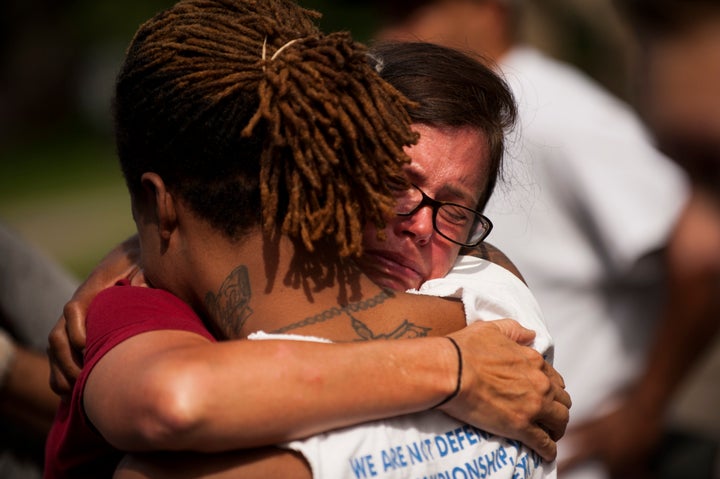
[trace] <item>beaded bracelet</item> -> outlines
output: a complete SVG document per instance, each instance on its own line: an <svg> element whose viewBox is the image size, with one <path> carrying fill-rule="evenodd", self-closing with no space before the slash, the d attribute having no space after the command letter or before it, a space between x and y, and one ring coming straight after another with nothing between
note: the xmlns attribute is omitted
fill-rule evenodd
<svg viewBox="0 0 720 479"><path fill-rule="evenodd" d="M456 385L455 390L445 398L439 403L433 407L433 409L437 408L443 405L456 397L459 393L461 389L462 382L463 362L461 350L459 346L455 340L450 337L445 337L450 341L454 347L457 353L458 361L458 371Z"/></svg>

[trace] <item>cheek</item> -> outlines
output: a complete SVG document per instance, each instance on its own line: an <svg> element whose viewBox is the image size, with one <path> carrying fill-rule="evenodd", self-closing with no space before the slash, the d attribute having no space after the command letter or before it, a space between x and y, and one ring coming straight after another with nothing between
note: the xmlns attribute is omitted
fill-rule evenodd
<svg viewBox="0 0 720 479"><path fill-rule="evenodd" d="M460 246L444 241L435 241L433 245L432 258L432 265L430 277L427 279L432 279L444 277L451 269L457 258L460 250Z"/></svg>
<svg viewBox="0 0 720 479"><path fill-rule="evenodd" d="M363 249L372 249L376 245L377 239L377 231L375 227L371 226L366 226L363 231L363 235L362 240Z"/></svg>
<svg viewBox="0 0 720 479"><path fill-rule="evenodd" d="M366 225L363 231L362 243L364 249L372 249L380 245L387 244L393 238L394 225L393 220L386 221L386 227L382 230L378 230L374 225ZM383 240L378 237L378 231L383 231L385 239Z"/></svg>

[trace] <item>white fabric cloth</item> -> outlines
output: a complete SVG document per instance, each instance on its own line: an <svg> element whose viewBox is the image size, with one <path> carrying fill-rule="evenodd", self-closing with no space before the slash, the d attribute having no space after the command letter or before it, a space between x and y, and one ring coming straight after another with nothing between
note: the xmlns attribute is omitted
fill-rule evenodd
<svg viewBox="0 0 720 479"><path fill-rule="evenodd" d="M536 454L518 442L494 436L458 421L438 411L429 411L421 413L374 422L338 430L281 445L302 453L310 465L314 479L420 478L540 478L551 479L556 477L555 463L545 463ZM415 294L462 298L468 322L511 317L537 333L534 346L540 353L552 355L553 344L542 317L538 304L524 283L502 267L481 259L470 257L460 257L451 272L444 278L427 281ZM250 335L250 339L266 339L274 336L262 333ZM299 335L298 339L308 339Z"/></svg>
<svg viewBox="0 0 720 479"><path fill-rule="evenodd" d="M468 324L480 320L487 321L506 318L515 319L527 328L537 332L532 347L543 354L546 360L552 364L554 353L553 341L547 327L540 307L533 294L523 282L507 270L489 261L469 256L460 256L449 273L445 277L427 281L417 290L411 290L407 292L432 296L462 298Z"/></svg>
<svg viewBox="0 0 720 479"><path fill-rule="evenodd" d="M664 245L688 194L686 179L677 167L654 149L647 134L633 111L576 69L553 60L528 47L520 47L502 59L501 68L518 101L520 125L504 164L505 182L500 182L485 212L495 225L489 241L508 255L522 273L540 305L556 343L555 367L563 376L573 401L570 427L610 408L611 398L639 373L662 294L659 259L639 260ZM587 476L568 474L563 477L605 477L594 473ZM561 439L558 450L561 458L566 446Z"/></svg>

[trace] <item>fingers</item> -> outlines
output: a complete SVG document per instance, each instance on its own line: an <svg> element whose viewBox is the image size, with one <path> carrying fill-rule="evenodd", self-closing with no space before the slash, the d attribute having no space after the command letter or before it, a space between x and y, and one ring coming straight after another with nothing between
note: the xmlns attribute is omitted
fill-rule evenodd
<svg viewBox="0 0 720 479"><path fill-rule="evenodd" d="M51 365L50 383L53 390L60 395L69 394L82 367L82 357L86 342L86 331L85 324L88 307L96 295L104 289L114 284L120 279L129 277L134 284L144 284L144 278L137 264L139 260L139 242L137 234L124 242L108 254L81 285L63 309L63 314L48 336L48 354Z"/></svg>
<svg viewBox="0 0 720 479"><path fill-rule="evenodd" d="M510 319L502 319L488 322L489 323L495 326L507 337L513 341L522 344L529 344L534 339L536 334L535 331L528 329L520 325L517 321Z"/></svg>
<svg viewBox="0 0 720 479"><path fill-rule="evenodd" d="M534 450L547 461L554 460L557 454L557 442L564 436L569 420L569 411L570 403L569 394L563 389L559 389L553 384L548 391L533 418L532 422L521 433L524 437L519 440Z"/></svg>
<svg viewBox="0 0 720 479"><path fill-rule="evenodd" d="M87 309L90 299L80 299L74 298L66 304L63 311L65 323L65 329L70 345L72 349L81 353L83 352L86 342L86 335L85 322Z"/></svg>
<svg viewBox="0 0 720 479"><path fill-rule="evenodd" d="M73 299L64 306L63 314L51 331L48 337L48 355L50 362L50 385L54 392L62 396L69 395L82 367L82 358L86 340L85 331L85 316L86 306L82 299L77 299L82 287Z"/></svg>
<svg viewBox="0 0 720 479"><path fill-rule="evenodd" d="M570 395L565 389L565 383L562 377L549 363L545 362L543 366L543 371L550 381L553 400L558 402L566 408L569 409L572 405L572 401Z"/></svg>
<svg viewBox="0 0 720 479"><path fill-rule="evenodd" d="M49 334L48 339L49 345L47 351L50 362L50 384L53 391L60 396L64 396L69 395L76 379L80 372L80 362L75 363L79 359L74 353L69 341L65 328L66 324L65 319L61 317Z"/></svg>
<svg viewBox="0 0 720 479"><path fill-rule="evenodd" d="M132 286L144 287L148 287L143 271L138 265L131 273L128 278Z"/></svg>
<svg viewBox="0 0 720 479"><path fill-rule="evenodd" d="M549 435L555 441L559 440L565 433L567 425L569 421L569 410L572 405L571 397L565 389L565 384L561 375L549 364L545 362L542 370L550 382L545 399L545 404L538 414L536 421Z"/></svg>
<svg viewBox="0 0 720 479"><path fill-rule="evenodd" d="M546 361L544 365L543 371L553 383L556 383L560 388L564 389L566 386L563 378L560 374L551 364Z"/></svg>
<svg viewBox="0 0 720 479"><path fill-rule="evenodd" d="M564 435L569 419L570 397L565 388L565 384L559 373L543 359L542 355L533 349L518 343L531 340L535 333L522 327L517 322L510 320L500 320L481 324L476 323L462 331L453 334L461 347L465 361L461 394L441 409L451 415L496 435L519 440L535 451L546 460L553 460L557 453L557 441ZM465 333L476 333L469 336Z"/></svg>
<svg viewBox="0 0 720 479"><path fill-rule="evenodd" d="M544 409L543 414L537 419L537 424L542 427L553 441L558 441L564 436L569 419L569 410L566 406L554 400L549 406Z"/></svg>
<svg viewBox="0 0 720 479"><path fill-rule="evenodd" d="M526 431L525 436L520 438L520 441L540 455L544 460L549 462L554 460L557 456L557 444L544 429L538 426L531 426Z"/></svg>
<svg viewBox="0 0 720 479"><path fill-rule="evenodd" d="M570 396L564 388L564 382L559 374L546 362L540 369L545 377L539 376L535 385L535 389L537 401L534 411L530 413L529 420L531 424L527 429L529 437L527 445L547 460L550 456L554 457L557 452L556 441L560 440L564 435L569 421L571 402Z"/></svg>
<svg viewBox="0 0 720 479"><path fill-rule="evenodd" d="M562 405L567 409L571 408L572 404L572 399L568 392L564 389L559 387L555 389L554 399Z"/></svg>

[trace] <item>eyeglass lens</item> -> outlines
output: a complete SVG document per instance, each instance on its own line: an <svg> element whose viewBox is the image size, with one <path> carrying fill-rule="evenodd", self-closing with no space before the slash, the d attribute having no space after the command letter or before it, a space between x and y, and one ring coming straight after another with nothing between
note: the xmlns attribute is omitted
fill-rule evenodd
<svg viewBox="0 0 720 479"><path fill-rule="evenodd" d="M473 246L482 240L491 227L488 220L481 214L469 208L457 204L440 202L430 197L414 185L396 196L396 212L402 216L409 216L415 214L422 206L430 206L433 211L433 225L436 231L446 238L456 243L469 246Z"/></svg>

